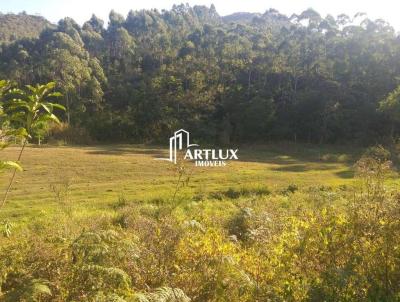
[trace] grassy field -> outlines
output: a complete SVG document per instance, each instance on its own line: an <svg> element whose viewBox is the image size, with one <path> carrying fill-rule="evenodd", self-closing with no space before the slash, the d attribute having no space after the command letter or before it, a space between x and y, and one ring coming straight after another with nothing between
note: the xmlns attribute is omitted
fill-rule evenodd
<svg viewBox="0 0 400 302"><path fill-rule="evenodd" d="M0 300L5 302L24 301L62 302L67 301L167 301L156 297L183 295L194 302L215 301L249 302L262 301L398 301L399 293L399 202L398 187L386 184L399 184L396 172L385 170L389 163L365 157L357 163L360 177L354 178L354 164L364 150L343 147L282 144L239 147L239 160L229 162L227 167L198 168L188 161L184 166L185 175L179 179L178 166L155 158L167 156L167 150L157 147L132 145L41 147L29 146L23 156L23 172L18 173L7 203L0 211ZM16 159L18 146L3 150L3 159ZM10 175L11 171L2 175L1 184L5 189ZM187 181L177 192L178 179ZM148 300L136 299L143 296L152 298ZM366 160L370 166L359 165ZM189 299L170 299L185 302Z"/></svg>
<svg viewBox="0 0 400 302"><path fill-rule="evenodd" d="M156 157L167 157L167 149L135 145L109 145L84 147L62 146L27 147L21 161L25 171L18 173L7 203L0 213L0 218L22 221L28 220L39 215L57 210L60 199L68 199L75 209L84 209L85 213L106 210L110 204L121 198L143 201L172 198L177 180L176 168L168 162L154 160ZM188 164L189 185L179 191L179 196L190 198L199 194L209 194L234 188L245 188L249 189L266 188L272 191L279 190L292 184L302 187L323 185L328 186L337 186L350 183L353 177L352 164L358 151L346 152L346 148L319 147L307 145L281 145L249 147L239 149L239 161L232 161L225 167L201 168ZM13 147L2 152L2 158L16 159L19 148ZM0 181L1 186L5 188L11 172L2 174Z"/></svg>

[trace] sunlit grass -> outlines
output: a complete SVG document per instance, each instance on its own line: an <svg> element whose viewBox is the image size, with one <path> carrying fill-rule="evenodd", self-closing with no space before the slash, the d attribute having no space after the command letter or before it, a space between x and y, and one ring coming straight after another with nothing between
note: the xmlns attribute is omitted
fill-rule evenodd
<svg viewBox="0 0 400 302"><path fill-rule="evenodd" d="M173 194L177 178L174 166L168 162L154 160L158 157L166 157L168 150L159 148L136 145L113 145L107 146L78 147L74 146L57 147L53 146L35 147L27 147L22 159L24 171L18 174L6 205L0 212L0 217L22 222L42 216L51 215L60 211L60 205L55 194L51 188L52 184L62 185L68 183L68 200L76 213L80 212L84 215L107 211L112 203L122 196L128 200L149 201L159 199L169 200ZM302 188L321 185L328 186L337 186L351 183L353 179L352 165L359 152L353 149L351 153L345 152L346 148L319 147L304 145L279 144L263 146L239 148L239 161L230 161L226 167L215 167L201 168L188 164L190 172L190 180L187 186L179 191L179 197L190 199L199 194L207 195L213 192L226 190L230 188L258 188L263 187L273 191L282 189L290 184L294 184ZM14 159L17 155L18 147L12 147L1 152L2 159ZM0 185L5 189L10 171L0 176Z"/></svg>

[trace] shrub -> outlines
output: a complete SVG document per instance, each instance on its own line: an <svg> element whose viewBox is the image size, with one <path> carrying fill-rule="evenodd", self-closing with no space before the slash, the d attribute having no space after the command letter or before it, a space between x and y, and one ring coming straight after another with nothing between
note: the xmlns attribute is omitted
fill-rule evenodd
<svg viewBox="0 0 400 302"><path fill-rule="evenodd" d="M366 194L368 199L373 198L383 198L384 190L384 180L387 178L391 171L392 163L389 159L390 159L390 152L385 149L381 146L376 147L368 148L364 155L359 159L355 165L356 175L362 182L362 193Z"/></svg>
<svg viewBox="0 0 400 302"><path fill-rule="evenodd" d="M244 271L240 264L240 250L235 244L227 240L225 236L219 231L215 229L208 229L205 233L200 231L193 230L186 233L180 241L176 249L176 260L177 264L176 281L183 290L195 301L250 301L251 294L254 284Z"/></svg>
<svg viewBox="0 0 400 302"><path fill-rule="evenodd" d="M214 192L210 194L210 197L213 198L221 200L225 197L232 199L237 199L243 196L244 197L253 195L260 196L264 195L268 195L270 194L270 190L266 187L265 187L259 186L261 187L251 187L233 188L229 188L228 190L220 192Z"/></svg>
<svg viewBox="0 0 400 302"><path fill-rule="evenodd" d="M265 198L252 194L252 198L238 198L233 200L222 195L220 202L209 200L171 208L167 201L163 203L128 202L113 208L113 214L102 218L90 215L86 220L72 216L61 225L58 219L44 222L39 220L22 232L14 229L9 237L0 237L0 300L5 301L105 301L190 301L264 301L397 301L400 293L400 237L400 196L385 185L378 195L361 194L357 189L314 188L287 195L276 194ZM370 184L376 185L378 174L369 172Z"/></svg>
<svg viewBox="0 0 400 302"><path fill-rule="evenodd" d="M138 249L135 243L129 238L124 238L117 232L113 230L105 230L107 231L89 232L84 232L71 244L73 267L71 290L69 294L69 299L76 300L83 300L85 296L93 298L100 293L113 294L121 296L128 296L132 294L131 282L131 278L124 270L118 267L126 266L126 262L133 261L138 258Z"/></svg>
<svg viewBox="0 0 400 302"><path fill-rule="evenodd" d="M251 221L254 215L254 210L250 208L247 207L240 210L237 215L234 216L230 222L228 227L229 231L230 234L233 235L240 240L245 240L248 238L251 227Z"/></svg>
<svg viewBox="0 0 400 302"><path fill-rule="evenodd" d="M295 184L290 184L280 192L284 195L288 195L288 194L296 192L298 190L298 186Z"/></svg>
<svg viewBox="0 0 400 302"><path fill-rule="evenodd" d="M378 146L369 147L364 153L361 159L365 158L369 158L374 160L380 163L382 163L386 162L390 160L391 155L390 151L386 149L381 145L376 145Z"/></svg>
<svg viewBox="0 0 400 302"><path fill-rule="evenodd" d="M138 293L134 294L133 299L130 300L133 302L188 302L192 300L180 289L179 288L161 287L152 292L146 293Z"/></svg>
<svg viewBox="0 0 400 302"><path fill-rule="evenodd" d="M337 161L341 163L349 162L351 159L352 158L348 155L346 154L342 154L337 157Z"/></svg>
<svg viewBox="0 0 400 302"><path fill-rule="evenodd" d="M90 137L89 132L85 128L81 128L76 126L72 126L66 123L61 123L59 124L54 124L49 128L48 133L48 143L60 142L64 142L64 144L91 144L95 141Z"/></svg>

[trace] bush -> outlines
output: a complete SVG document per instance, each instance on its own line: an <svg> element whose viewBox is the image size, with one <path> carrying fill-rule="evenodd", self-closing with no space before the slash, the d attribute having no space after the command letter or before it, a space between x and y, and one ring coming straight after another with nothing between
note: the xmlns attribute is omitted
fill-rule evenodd
<svg viewBox="0 0 400 302"><path fill-rule="evenodd" d="M361 159L369 158L374 160L377 162L381 163L385 162L390 161L391 155L390 151L386 149L381 145L376 145L378 146L369 147L364 153Z"/></svg>
<svg viewBox="0 0 400 302"><path fill-rule="evenodd" d="M252 198L238 198L234 200L222 195L221 201L205 200L171 208L167 201L162 203L122 201L107 208L112 214L104 217L90 216L86 219L71 216L62 225L59 220L35 223L41 227L29 227L21 231L13 230L9 237L0 237L0 301L88 301L190 301L236 301L398 301L400 294L400 198L399 193L385 186L378 195L368 194L349 187L345 189L317 188L286 195L273 195L264 198L252 193ZM375 186L377 174L367 173L374 180L368 184Z"/></svg>
<svg viewBox="0 0 400 302"><path fill-rule="evenodd" d="M229 188L228 190L220 192L214 192L210 194L210 197L213 198L221 200L224 198L237 199L241 197L244 197L253 195L257 196L268 195L272 192L266 187L243 187L241 188Z"/></svg>
<svg viewBox="0 0 400 302"><path fill-rule="evenodd" d="M281 191L282 194L285 195L291 194L295 192L299 189L297 185L295 184L289 184L287 187L282 190Z"/></svg>
<svg viewBox="0 0 400 302"><path fill-rule="evenodd" d="M48 142L51 143L64 142L64 144L91 144L94 142L88 132L85 128L77 127L72 126L66 123L62 123L58 124L53 124L48 131Z"/></svg>
<svg viewBox="0 0 400 302"><path fill-rule="evenodd" d="M251 224L254 213L253 209L247 207L242 209L237 213L237 215L232 218L229 224L229 233L234 236L238 239L243 241L248 239L249 234L251 229Z"/></svg>

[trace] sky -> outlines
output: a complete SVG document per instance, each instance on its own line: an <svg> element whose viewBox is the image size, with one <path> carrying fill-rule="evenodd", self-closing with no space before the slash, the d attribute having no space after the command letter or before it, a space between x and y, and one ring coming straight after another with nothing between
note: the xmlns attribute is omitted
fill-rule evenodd
<svg viewBox="0 0 400 302"><path fill-rule="evenodd" d="M104 20L106 25L108 22L108 15L111 9L126 16L130 9L136 10L156 8L160 10L163 9L170 9L173 4L188 3L192 6L195 5L205 5L209 6L213 3L220 15L227 15L236 12L258 12L262 13L270 8L274 8L289 16L294 13L299 13L311 7L317 11L324 17L328 14L335 16L342 13L352 16L358 12L365 12L370 19L383 19L387 21L398 31L400 31L400 20L399 16L400 2L395 0L377 0L373 1L367 0L363 1L341 0L269 0L265 1L259 0L185 0L147 0L143 1L133 0L71 0L67 1L47 0L0 0L0 12L5 13L11 12L16 13L24 11L30 14L38 14L55 23L60 19L66 16L71 17L81 25L90 18L93 13Z"/></svg>

